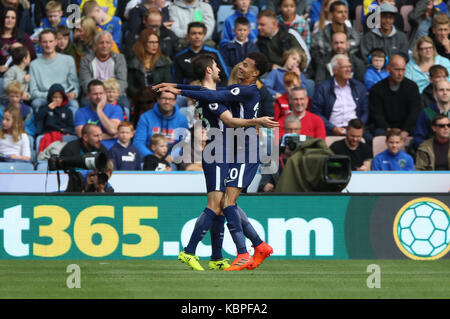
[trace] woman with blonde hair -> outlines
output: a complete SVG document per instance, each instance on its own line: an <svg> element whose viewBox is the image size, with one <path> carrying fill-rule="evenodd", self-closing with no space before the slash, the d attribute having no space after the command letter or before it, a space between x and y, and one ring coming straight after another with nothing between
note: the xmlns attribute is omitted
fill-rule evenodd
<svg viewBox="0 0 450 319"><path fill-rule="evenodd" d="M422 93L425 88L430 84L429 79L429 69L434 65L439 64L446 68L450 74L450 60L439 55L431 38L427 36L423 36L417 40L414 46L412 57L407 64L406 68L405 77L415 82L419 88L419 92ZM450 77L447 77L448 82Z"/></svg>
<svg viewBox="0 0 450 319"><path fill-rule="evenodd" d="M30 161L31 157L30 143L28 136L25 132L24 123L21 114L20 109L12 107L10 107L5 112L2 119L0 133L0 153L3 161Z"/></svg>

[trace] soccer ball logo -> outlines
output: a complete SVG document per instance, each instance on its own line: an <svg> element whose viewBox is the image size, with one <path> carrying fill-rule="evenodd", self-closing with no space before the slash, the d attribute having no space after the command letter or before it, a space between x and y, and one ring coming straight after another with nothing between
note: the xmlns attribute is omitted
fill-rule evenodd
<svg viewBox="0 0 450 319"><path fill-rule="evenodd" d="M407 257L417 260L429 260L438 259L446 255L450 249L450 210L444 203L432 198L419 198L405 204L398 212L393 225L394 238L398 247Z"/></svg>

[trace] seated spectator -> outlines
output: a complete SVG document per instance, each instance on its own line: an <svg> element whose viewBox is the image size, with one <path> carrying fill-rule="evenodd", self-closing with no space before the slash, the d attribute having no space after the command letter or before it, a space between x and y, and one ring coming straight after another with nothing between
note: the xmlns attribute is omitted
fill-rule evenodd
<svg viewBox="0 0 450 319"><path fill-rule="evenodd" d="M369 106L371 122L373 126L375 136L386 135L387 129L398 128L402 129L402 138L405 143L406 137L412 136L414 128L416 124L419 111L421 107L421 100L418 88L415 82L405 78L405 71L406 65L405 58L400 55L393 55L390 59L387 69L390 74L390 76L374 85L369 92Z"/></svg>
<svg viewBox="0 0 450 319"><path fill-rule="evenodd" d="M350 120L356 118L360 119L363 124L367 124L369 117L367 94L363 84L352 78L352 73L351 64L348 56L339 54L331 60L334 76L316 86L311 105L311 112L320 116L325 124L327 135L346 136L346 128ZM371 140L366 132L365 137L366 141Z"/></svg>
<svg viewBox="0 0 450 319"><path fill-rule="evenodd" d="M258 34L257 25L257 16L253 13L249 11L251 3L250 0L233 0L233 9L236 11L224 21L223 34L221 35L220 48L224 47L226 44L234 39L238 36L236 32L236 20L239 18L244 18L248 21L247 25L249 29L248 35L248 41L252 43L256 42ZM233 65L228 65L232 68ZM239 40L241 42L245 41Z"/></svg>
<svg viewBox="0 0 450 319"><path fill-rule="evenodd" d="M314 84L312 80L307 79L303 73L303 71L306 67L307 62L307 58L304 52L297 48L293 48L288 50L283 53L283 66L279 68L275 68L271 70L265 79L264 83L267 89L273 98L277 98L285 93L285 89L283 77L286 72L292 72L296 73L299 78L302 87L308 90L308 94L313 94L314 88Z"/></svg>
<svg viewBox="0 0 450 319"><path fill-rule="evenodd" d="M423 91L421 97L422 95L422 102L423 100L422 107L423 109L430 106L432 103L436 103L436 101L434 95L434 89L435 85L439 82L447 79L449 75L449 71L444 67L440 65L432 65L434 66L430 67L429 74L430 83Z"/></svg>
<svg viewBox="0 0 450 319"><path fill-rule="evenodd" d="M141 30L140 27L143 20L148 10L153 8L157 9L160 13L162 20L164 26L169 29L173 23L170 19L168 8L166 0L136 0L134 1L129 1L126 6L124 16L127 22L127 31L130 33L135 33L139 34Z"/></svg>
<svg viewBox="0 0 450 319"><path fill-rule="evenodd" d="M307 93L305 89L300 87L295 87L290 90L289 99L289 104L292 112L284 116L279 120L280 126L279 128L280 136L282 136L286 133L293 133L291 132L287 132L284 126L284 124L288 117L292 118L294 116L301 121L301 127L300 134L308 136L315 138L321 138L325 141L326 135L325 126L321 118L317 115L310 112L306 110L308 101Z"/></svg>
<svg viewBox="0 0 450 319"><path fill-rule="evenodd" d="M53 84L50 88L47 97L48 105L40 108L36 116L36 135L45 135L41 138L39 146L38 153L42 151L48 146L55 141L62 141L62 136L68 134L75 135L73 116L72 111L67 107L68 100L63 87L59 84Z"/></svg>
<svg viewBox="0 0 450 319"><path fill-rule="evenodd" d="M78 108L78 103L77 98L79 90L79 85L75 62L72 57L62 54L56 52L56 35L54 30L46 29L39 34L39 43L43 49L43 55L31 62L30 67L30 93L32 101L32 106L36 113L41 106L47 105L47 96L50 86L55 83L60 83L63 87L69 100L68 105L74 114Z"/></svg>
<svg viewBox="0 0 450 319"><path fill-rule="evenodd" d="M310 14L311 25L311 34L314 34L324 29L325 26L331 23L331 19L332 15L330 11L330 7L332 3L338 0L317 0L312 3L311 8ZM318 8L319 10L317 15L317 19L313 18L311 15L315 15L314 11L317 4L324 3ZM351 28L352 24L348 18L345 22L346 26ZM352 16L352 12L349 8L349 16ZM343 1L345 4L345 0Z"/></svg>
<svg viewBox="0 0 450 319"><path fill-rule="evenodd" d="M16 81L12 81L8 86L6 90L7 99L8 99L7 103L6 103L0 107L4 109L13 108L20 110L20 111L25 128L25 132L32 137L36 134L35 119L33 109L28 105L22 102L22 99L24 91L23 85Z"/></svg>
<svg viewBox="0 0 450 319"><path fill-rule="evenodd" d="M172 82L172 76L171 72L172 64L169 58L162 54L160 46L160 40L156 32L151 29L144 29L141 33L137 42L134 44L133 49L134 55L128 63L128 86L127 90L128 94L132 99L141 87L149 87L164 82Z"/></svg>
<svg viewBox="0 0 450 319"><path fill-rule="evenodd" d="M220 51L226 65L229 74L231 72L234 66L245 59L250 52L258 52L259 50L258 46L248 38L250 32L249 21L244 17L238 17L234 22L234 31L235 37L231 40L221 46Z"/></svg>
<svg viewBox="0 0 450 319"><path fill-rule="evenodd" d="M20 30L25 33L29 35L33 33L33 24L31 18L31 1L15 0L0 0L0 12L4 13L3 12L8 10L9 7L16 11L16 16L17 30Z"/></svg>
<svg viewBox="0 0 450 319"><path fill-rule="evenodd" d="M94 38L98 31L98 27L93 19L85 16L84 15L81 19L79 24L75 26L75 28L73 31L73 43L80 56L80 59L89 53L94 53Z"/></svg>
<svg viewBox="0 0 450 319"><path fill-rule="evenodd" d="M189 142L190 144L190 157L187 161L181 160L181 163L177 163L178 170L189 171L203 171L202 162L202 153L208 139L207 133L205 128L201 124L197 125L193 124L190 130L191 137ZM199 121L199 115L197 110L195 110L194 115L193 122Z"/></svg>
<svg viewBox="0 0 450 319"><path fill-rule="evenodd" d="M450 130L450 119L447 115L439 114L433 118L431 126L435 136L432 138L425 140L419 147L416 154L416 170L431 170L436 171L441 170L450 171L450 142L449 138Z"/></svg>
<svg viewBox="0 0 450 319"><path fill-rule="evenodd" d="M102 143L102 137L103 135L101 127L92 123L88 123L84 125L83 124L79 138L79 139L68 142L62 149L60 153L60 157L70 157L83 155L87 153L94 153L101 152L107 155L108 151Z"/></svg>
<svg viewBox="0 0 450 319"><path fill-rule="evenodd" d="M204 23L205 27L205 31L204 40L211 40L215 25L215 20L214 13L210 4L199 0L174 0L172 5L169 8L169 12L170 20L174 21L171 27L172 30L180 40L186 38L189 24L195 21Z"/></svg>
<svg viewBox="0 0 450 319"><path fill-rule="evenodd" d="M32 16L33 16L35 26L39 26L41 21L46 15L46 6L48 2L53 1L51 0L34 0L34 8ZM58 1L61 5L61 9L63 13L63 16L67 17L66 16L68 12L67 11L67 7L71 4L71 0L58 0Z"/></svg>
<svg viewBox="0 0 450 319"><path fill-rule="evenodd" d="M62 25L66 25L67 23L67 18L63 16L62 5L60 2L52 0L48 2L45 6L45 17L42 18L40 22L39 27L43 29L48 28L55 30L56 26Z"/></svg>
<svg viewBox="0 0 450 319"><path fill-rule="evenodd" d="M29 101L30 99L29 88L30 76L27 69L31 61L30 55L28 49L23 46L19 46L13 50L11 54L12 58L12 62L10 67L5 73L3 77L3 88L4 92L10 84L14 81L21 83L23 87L23 94L21 99L25 101ZM2 100L6 99L6 94L2 95Z"/></svg>
<svg viewBox="0 0 450 319"><path fill-rule="evenodd" d="M274 112L274 120L278 121L282 117L291 112L289 104L289 94L291 89L295 87L299 87L301 83L299 78L295 72L286 71L283 78L285 89L285 93L279 97L275 99L273 106Z"/></svg>
<svg viewBox="0 0 450 319"><path fill-rule="evenodd" d="M116 53L112 51L113 40L111 34L107 31L102 31L97 33L94 39L95 47L95 53L89 53L81 59L79 76L80 78L80 85L84 93L87 92L87 87L90 82L95 79L102 81L102 82L110 78L114 78L119 82L121 90L119 100L119 104L124 107L130 109L130 104L125 93L128 85L127 80L127 67L125 57L120 53Z"/></svg>
<svg viewBox="0 0 450 319"><path fill-rule="evenodd" d="M280 0L279 3L280 14L278 16L278 22L288 27L293 29L299 33L305 42L309 50L310 44L310 35L309 24L303 16L296 13L296 4L295 0Z"/></svg>
<svg viewBox="0 0 450 319"><path fill-rule="evenodd" d="M435 96L436 100L427 107L420 111L415 128L413 138L415 149L427 139L432 138L434 133L432 129L431 123L434 117L439 114L442 114L450 117L450 82L444 79L434 85L433 92L434 97Z"/></svg>
<svg viewBox="0 0 450 319"><path fill-rule="evenodd" d="M429 71L430 67L436 64L442 65L444 67L449 71L450 69L450 62L448 59L438 55L431 38L427 36L425 36L418 39L414 45L413 54L406 67L405 77L413 81L417 84L420 94L429 84ZM450 80L448 77L447 80Z"/></svg>
<svg viewBox="0 0 450 319"><path fill-rule="evenodd" d="M431 35L430 35L433 40L435 46L438 54L450 60L450 42L449 38L450 30L450 19L446 14L442 13L438 13L434 15L432 22Z"/></svg>
<svg viewBox="0 0 450 319"><path fill-rule="evenodd" d="M168 151L168 141L166 136L161 134L153 134L150 140L150 146L152 154L147 155L144 159L144 163L143 170L162 171L171 171L171 157Z"/></svg>
<svg viewBox="0 0 450 319"><path fill-rule="evenodd" d="M127 121L122 121L118 126L118 140L109 150L109 157L113 162L116 170L141 170L141 159L140 154L138 150L131 142L135 132L132 124Z"/></svg>
<svg viewBox="0 0 450 319"><path fill-rule="evenodd" d="M369 65L365 73L364 78L364 84L367 91L371 89L373 85L386 78L389 76L389 72L385 68L388 62L388 58L382 49L374 49L370 54L368 59Z"/></svg>
<svg viewBox="0 0 450 319"><path fill-rule="evenodd" d="M409 44L405 33L397 29L394 25L395 15L398 11L396 7L388 3L384 3L379 6L380 10L380 28L373 28L365 34L361 41L361 55L366 62L371 51L376 48L382 48L383 50L390 59L395 54L402 55L405 59L408 58L408 52Z"/></svg>
<svg viewBox="0 0 450 319"><path fill-rule="evenodd" d="M13 107L6 110L3 115L0 132L0 161L30 161L31 156L30 144L28 135L25 133L23 120L19 109Z"/></svg>
<svg viewBox="0 0 450 319"><path fill-rule="evenodd" d="M189 44L187 48L186 48L175 56L173 64L173 79L175 83L186 84L196 80L193 70L191 61L196 56L203 53L207 53L215 55L218 66L220 70L220 74L219 75L221 80L219 84L221 86L226 86L227 80L229 75L225 65L226 65L219 51L216 50L204 44L205 37L207 30L205 24L200 22L191 22L188 26L187 36L186 37Z"/></svg>
<svg viewBox="0 0 450 319"><path fill-rule="evenodd" d="M270 1L251 1L256 5L257 5L260 10L265 8L273 11L277 13L277 14L281 12L280 3L281 5L281 0L272 0ZM306 15L308 8L311 4L312 1L295 0L295 13L300 16Z"/></svg>
<svg viewBox="0 0 450 319"><path fill-rule="evenodd" d="M434 7L434 1L430 0L415 0L413 4L413 9L408 15L408 20L410 24L411 28L409 34L409 39L410 43L409 46L411 50L416 42L421 37L429 35L433 17L435 14L439 12L439 9ZM445 1L439 1L443 4Z"/></svg>
<svg viewBox="0 0 450 319"><path fill-rule="evenodd" d="M358 119L353 119L348 122L347 129L345 135L345 139L340 140L335 142L331 144L330 148L335 154L340 155L345 155L350 157L351 163L351 169L354 171L368 171L371 169L372 151L371 147L361 141L362 137L363 137L364 125L362 121Z"/></svg>
<svg viewBox="0 0 450 319"><path fill-rule="evenodd" d="M101 30L109 32L112 36L113 41L114 41L119 49L120 49L122 41L122 22L120 18L116 16L111 15L104 11L100 6L95 0L89 0L84 3L83 9L83 15L92 18L96 22L97 26L101 28Z"/></svg>
<svg viewBox="0 0 450 319"><path fill-rule="evenodd" d="M399 8L404 4L400 1L396 0L363 0L363 10L361 10L361 23L363 24L364 34L373 27L368 26L369 21L365 19L370 16L380 5L384 3L389 4L397 8ZM402 15L397 12L394 16L394 25L397 30L404 31L404 23ZM371 19L370 23L374 23L374 19Z"/></svg>
<svg viewBox="0 0 450 319"><path fill-rule="evenodd" d="M95 123L99 125L102 130L102 144L108 149L114 144L117 138L118 134L117 128L119 124L123 119L123 113L121 109L106 102L106 95L104 85L100 80L92 80L87 87L87 95L90 105L81 108L76 112L74 121L75 131L78 137L82 137L82 129L85 124L90 123Z"/></svg>
<svg viewBox="0 0 450 319"><path fill-rule="evenodd" d="M372 162L372 170L377 171L414 171L414 160L411 155L401 150L403 143L400 129L395 128L388 131L386 137L386 141L387 149L380 153L375 156Z"/></svg>
<svg viewBox="0 0 450 319"><path fill-rule="evenodd" d="M105 88L106 100L107 104L110 104L115 106L121 109L123 113L123 120L128 120L129 118L129 109L124 107L119 104L118 99L120 95L121 91L120 88L120 84L115 78L111 78L106 80L103 82Z"/></svg>
<svg viewBox="0 0 450 319"><path fill-rule="evenodd" d="M175 103L176 98L175 95L169 92L162 92L153 108L141 115L139 119L133 143L139 150L142 158L144 158L148 155L153 154L153 152L149 147L151 138L153 134L159 133L167 137L170 148L179 138L182 132L189 129L188 122L185 116L181 114L178 107Z"/></svg>
<svg viewBox="0 0 450 319"><path fill-rule="evenodd" d="M117 1L103 0L95 0L98 4L101 10L108 14L108 15L112 17L117 16L116 12L118 8L118 3ZM76 3L79 5L81 10L84 11L85 6L90 0L72 0L79 3Z"/></svg>
<svg viewBox="0 0 450 319"><path fill-rule="evenodd" d="M74 44L71 39L71 32L69 28L65 25L60 25L56 27L55 26L56 40L57 45L56 50L57 52L71 56L74 60L76 65L77 73L78 75L79 71L81 58L81 54L76 48Z"/></svg>

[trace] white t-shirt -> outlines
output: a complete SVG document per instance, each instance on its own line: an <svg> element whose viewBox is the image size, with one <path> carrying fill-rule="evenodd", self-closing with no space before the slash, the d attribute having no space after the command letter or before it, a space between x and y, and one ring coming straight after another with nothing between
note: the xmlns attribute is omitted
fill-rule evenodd
<svg viewBox="0 0 450 319"><path fill-rule="evenodd" d="M0 154L6 155L10 155L27 156L31 157L30 143L27 133L22 133L19 141L15 142L13 141L13 137L9 134L5 134L5 138L0 139Z"/></svg>

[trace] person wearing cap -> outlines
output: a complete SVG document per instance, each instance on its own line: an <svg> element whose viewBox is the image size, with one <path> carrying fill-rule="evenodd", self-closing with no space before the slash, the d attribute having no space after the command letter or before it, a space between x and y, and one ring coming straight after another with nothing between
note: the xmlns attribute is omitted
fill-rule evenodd
<svg viewBox="0 0 450 319"><path fill-rule="evenodd" d="M390 57L395 54L403 55L408 60L408 39L404 32L396 29L394 25L395 15L398 11L396 7L387 3L382 3L375 11L375 13L379 12L380 16L378 25L377 19L374 19L375 23L374 28L372 28L362 37L361 44L361 53L366 62L367 60L372 49L379 48L383 49L387 56Z"/></svg>

